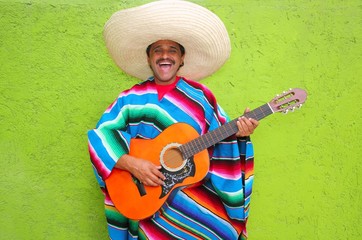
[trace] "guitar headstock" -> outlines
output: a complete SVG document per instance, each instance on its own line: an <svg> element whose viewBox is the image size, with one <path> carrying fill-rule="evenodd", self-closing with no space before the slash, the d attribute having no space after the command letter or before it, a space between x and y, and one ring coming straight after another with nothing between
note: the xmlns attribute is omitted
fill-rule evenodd
<svg viewBox="0 0 362 240"><path fill-rule="evenodd" d="M296 88L285 91L281 94L279 94L269 102L269 105L273 112L281 112L286 113L289 111L293 111L297 108L300 108L305 101L307 97L307 94L305 90L297 88Z"/></svg>

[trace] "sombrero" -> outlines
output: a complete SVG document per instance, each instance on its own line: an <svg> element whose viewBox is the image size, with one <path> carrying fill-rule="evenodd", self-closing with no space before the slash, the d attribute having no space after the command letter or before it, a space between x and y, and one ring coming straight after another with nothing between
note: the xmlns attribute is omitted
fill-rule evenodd
<svg viewBox="0 0 362 240"><path fill-rule="evenodd" d="M179 70L178 74L192 80L199 80L212 74L220 68L226 61L229 58L231 49L229 36L223 22L213 13L209 10L194 3L180 0L160 0L136 7L123 10L114 13L104 26L104 38L110 55L117 65L126 73L139 79L144 80L153 75L148 64L146 50L147 46L159 40L171 40L180 43L185 49L186 53L183 67Z"/></svg>

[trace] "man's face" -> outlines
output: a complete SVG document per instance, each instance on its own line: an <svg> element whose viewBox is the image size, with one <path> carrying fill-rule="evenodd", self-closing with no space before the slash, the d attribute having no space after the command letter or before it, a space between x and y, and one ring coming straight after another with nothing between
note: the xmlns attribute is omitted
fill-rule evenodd
<svg viewBox="0 0 362 240"><path fill-rule="evenodd" d="M150 51L149 53L148 62L154 74L155 80L158 84L164 85L172 83L175 79L178 70L180 66L184 60L184 55L182 55L179 44L173 41L167 40L159 40L151 45Z"/></svg>

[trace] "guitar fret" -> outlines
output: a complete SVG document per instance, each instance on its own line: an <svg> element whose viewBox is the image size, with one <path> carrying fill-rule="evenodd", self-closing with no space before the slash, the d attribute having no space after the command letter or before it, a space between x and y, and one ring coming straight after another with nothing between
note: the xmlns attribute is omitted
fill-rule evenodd
<svg viewBox="0 0 362 240"><path fill-rule="evenodd" d="M221 132L221 128L217 128L219 129L216 129L216 131L211 131L210 134L210 138L211 138L208 142L209 144L213 142L212 140L217 139L218 135L220 136L221 135L220 130Z"/></svg>
<svg viewBox="0 0 362 240"><path fill-rule="evenodd" d="M200 138L196 139L194 146L194 150L197 151L201 151L202 150L201 146L204 144L202 144L202 140L203 139Z"/></svg>

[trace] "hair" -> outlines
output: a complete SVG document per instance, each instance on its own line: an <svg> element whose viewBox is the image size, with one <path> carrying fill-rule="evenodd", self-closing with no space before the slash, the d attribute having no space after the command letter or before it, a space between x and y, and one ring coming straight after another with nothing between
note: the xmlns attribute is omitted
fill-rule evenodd
<svg viewBox="0 0 362 240"><path fill-rule="evenodd" d="M180 47L181 55L183 56L185 53L185 49L182 45L178 43L179 47ZM147 56L150 57L150 50L153 43L149 45L146 49Z"/></svg>

